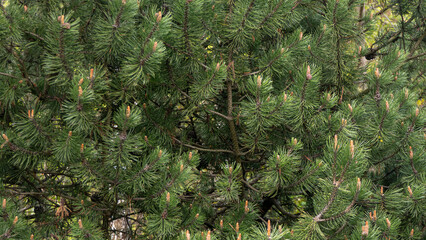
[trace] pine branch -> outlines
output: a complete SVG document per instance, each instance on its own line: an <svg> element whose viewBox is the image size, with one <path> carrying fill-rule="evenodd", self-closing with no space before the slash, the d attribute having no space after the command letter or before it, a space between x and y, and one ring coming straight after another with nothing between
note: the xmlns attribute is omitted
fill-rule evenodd
<svg viewBox="0 0 426 240"><path fill-rule="evenodd" d="M343 170L341 171L339 180L337 182L333 183L336 186L334 187L328 202L318 215L314 217L314 221L318 223L321 219L324 213L326 213L330 207L333 203L335 199L337 192L340 186L344 179L345 174L348 169L350 164L353 159L352 158L348 160ZM349 208L348 212L350 210Z"/></svg>
<svg viewBox="0 0 426 240"><path fill-rule="evenodd" d="M408 58L411 58L413 55L416 49L419 47L426 35L426 30L422 35L417 41L412 48L408 56ZM424 52L423 54L425 54Z"/></svg>
<svg viewBox="0 0 426 240"><path fill-rule="evenodd" d="M10 74L5 73L1 72L0 71L0 75L12 78L16 79L20 79L19 78Z"/></svg>
<svg viewBox="0 0 426 240"><path fill-rule="evenodd" d="M337 27L337 17L336 15L337 7L339 3L339 1L336 1L335 4L333 11L333 26L336 36L336 54L337 74L338 86L341 87L339 86L343 83L342 80L343 80L342 75L342 71L341 60L342 62L341 56L341 52L340 39L341 37L339 33L339 29Z"/></svg>
<svg viewBox="0 0 426 240"><path fill-rule="evenodd" d="M44 42L46 40L44 38L37 34L29 31L25 31L25 33L29 34L35 37L39 40Z"/></svg>
<svg viewBox="0 0 426 240"><path fill-rule="evenodd" d="M208 111L223 118L227 120L233 120L233 117L230 117L215 111L208 109L206 110Z"/></svg>
<svg viewBox="0 0 426 240"><path fill-rule="evenodd" d="M423 56L426 55L426 52L422 53L421 53L417 55L407 57L405 60L405 62L407 62ZM425 59L420 59L423 60Z"/></svg>
<svg viewBox="0 0 426 240"><path fill-rule="evenodd" d="M303 182L313 174L321 167L319 166L318 166L312 170L308 173L295 182L289 185L282 187L282 189L286 189L294 187L298 185Z"/></svg>
<svg viewBox="0 0 426 240"><path fill-rule="evenodd" d="M354 197L352 201L346 208L346 209L339 213L333 216L329 217L325 219L318 219L317 223L318 222L331 221L341 217L348 213L351 210L355 203L358 198L360 192L361 191L357 189L357 190Z"/></svg>
<svg viewBox="0 0 426 240"><path fill-rule="evenodd" d="M264 17L264 18L261 22L258 27L258 29L261 29L266 22L275 14L284 2L284 0L282 0L276 4L272 11L273 12L268 13L268 15ZM300 2L299 0L298 2Z"/></svg>
<svg viewBox="0 0 426 240"><path fill-rule="evenodd" d="M192 56L192 52L189 38L188 27L188 21L189 7L189 3L193 1L192 0L188 0L185 2L184 19L184 25L183 29L185 42L186 48L186 50L190 56Z"/></svg>
<svg viewBox="0 0 426 240"><path fill-rule="evenodd" d="M97 175L96 176L101 178L107 182L112 183L110 184L114 184L115 182L104 176L97 171L92 167L90 165L85 159L82 155L82 165L87 167L89 171L90 172L95 174L93 175Z"/></svg>
<svg viewBox="0 0 426 240"><path fill-rule="evenodd" d="M120 24L121 19L124 9L125 3L123 2L120 8L119 12L116 17L115 22L113 26L116 30L119 26L120 27L121 22Z"/></svg>
<svg viewBox="0 0 426 240"><path fill-rule="evenodd" d="M33 83L29 77L25 64L25 63L21 58L14 50L14 46L12 45L8 47L5 46L5 49L13 55L17 60L19 62L18 67L21 72L21 73L23 77L27 82L28 84L32 86L36 89L37 86L34 82Z"/></svg>
<svg viewBox="0 0 426 240"><path fill-rule="evenodd" d="M9 141L6 142L6 143L12 151L19 151L29 155L36 156L36 155L51 156L52 154L52 152L48 151L43 152L39 152L26 149L22 147L16 145Z"/></svg>
<svg viewBox="0 0 426 240"><path fill-rule="evenodd" d="M2 1L0 1L0 9L2 10L3 14L9 22L11 24L13 24L13 20L11 16L7 13Z"/></svg>
<svg viewBox="0 0 426 240"><path fill-rule="evenodd" d="M128 180L124 181L120 181L116 184L128 183L134 181L134 179L139 179L142 174L150 170L161 158L160 156L156 156L158 157L152 162L148 164L142 169L137 173L128 179Z"/></svg>
<svg viewBox="0 0 426 240"><path fill-rule="evenodd" d="M339 229L331 235L326 238L328 240L328 239L332 239L338 234L347 226L348 222L346 220Z"/></svg>
<svg viewBox="0 0 426 240"><path fill-rule="evenodd" d="M47 138L49 141L50 142L52 141L51 136L45 133L44 132L41 128L37 123L35 119L36 118L31 118L30 121L34 126L39 133L43 136Z"/></svg>
<svg viewBox="0 0 426 240"><path fill-rule="evenodd" d="M273 205L278 209L280 213L289 217L294 218L298 218L298 216L294 214L288 212L283 209L279 202L276 198L273 198L272 201Z"/></svg>
<svg viewBox="0 0 426 240"><path fill-rule="evenodd" d="M149 41L152 37L155 32L157 31L159 24L159 23L160 22L156 21L150 32L146 38L143 44L142 45L141 50L141 54L139 55L143 56L144 54L144 48Z"/></svg>
<svg viewBox="0 0 426 240"><path fill-rule="evenodd" d="M228 120L228 123L230 131L231 137L233 144L233 152L236 157L238 163L240 160L239 156L240 154L238 139L236 131L235 126L232 115L233 109L232 90L232 84L231 80L228 79L227 82L227 100L228 116L230 120Z"/></svg>
<svg viewBox="0 0 426 240"><path fill-rule="evenodd" d="M165 133L170 136L172 140L177 142L178 144L194 149L201 151L211 152L215 152L230 153L235 154L235 152L230 150L222 149L211 149L199 147L189 144L187 144L181 141L175 137L168 131L164 130L161 126L156 123L156 121L153 121L150 116L147 112L145 108L144 107L144 111L146 115L156 127L164 133Z"/></svg>
<svg viewBox="0 0 426 240"><path fill-rule="evenodd" d="M400 30L399 30L393 34L386 42L379 46L374 48L370 48L370 51L366 52L363 56L367 57L368 56L375 56L376 53L381 49L393 43L399 39L399 35L400 35L402 31ZM406 23L407 25L412 22L415 19L414 14ZM378 43L376 42L371 45L372 47Z"/></svg>
<svg viewBox="0 0 426 240"><path fill-rule="evenodd" d="M282 57L284 52L281 53L269 62L266 66L262 68L257 71L249 73L244 73L244 76L248 76L257 74L261 74L262 73L270 67L279 59Z"/></svg>
<svg viewBox="0 0 426 240"><path fill-rule="evenodd" d="M241 182L242 182L249 188L256 192L261 192L259 190L255 188L248 182L242 179Z"/></svg>
<svg viewBox="0 0 426 240"><path fill-rule="evenodd" d="M72 80L73 76L72 72L68 65L68 63L65 57L64 40L64 34L65 28L63 27L61 27L61 29L59 33L60 34L59 39L59 56L61 60L62 64L64 67L66 72L69 79L70 80Z"/></svg>
<svg viewBox="0 0 426 240"><path fill-rule="evenodd" d="M240 25L240 29L239 27L238 32L240 32L244 29L246 20L247 20L247 18L251 11L253 7L254 3L255 0L252 0L249 5L244 16Z"/></svg>

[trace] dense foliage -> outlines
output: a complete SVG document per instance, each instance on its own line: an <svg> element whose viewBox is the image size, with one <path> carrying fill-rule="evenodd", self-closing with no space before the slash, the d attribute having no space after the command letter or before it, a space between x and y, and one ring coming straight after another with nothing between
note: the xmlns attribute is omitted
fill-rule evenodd
<svg viewBox="0 0 426 240"><path fill-rule="evenodd" d="M390 0L386 1L334 0L73 0L2 0L0 6L0 171L0 239L335 239L423 239L426 225L425 145L426 141L424 100L425 10L423 1Z"/></svg>

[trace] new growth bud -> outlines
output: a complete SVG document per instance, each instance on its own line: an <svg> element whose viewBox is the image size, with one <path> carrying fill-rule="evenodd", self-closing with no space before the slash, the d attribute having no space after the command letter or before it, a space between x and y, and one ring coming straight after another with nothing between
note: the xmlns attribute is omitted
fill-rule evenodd
<svg viewBox="0 0 426 240"><path fill-rule="evenodd" d="M310 66L308 64L307 68L306 77L307 80L311 80L312 78Z"/></svg>
<svg viewBox="0 0 426 240"><path fill-rule="evenodd" d="M130 116L130 112L131 114L130 110L130 106L127 106L126 113L126 118L129 118Z"/></svg>
<svg viewBox="0 0 426 240"><path fill-rule="evenodd" d="M409 146L409 155L410 159L413 159L413 153L412 148L413 147Z"/></svg>
<svg viewBox="0 0 426 240"><path fill-rule="evenodd" d="M357 191L359 191L361 187L361 183L360 178L357 178Z"/></svg>
<svg viewBox="0 0 426 240"><path fill-rule="evenodd" d="M80 85L78 91L78 93L79 91L78 96L81 97L83 93L83 91L81 87Z"/></svg>
<svg viewBox="0 0 426 240"><path fill-rule="evenodd" d="M301 41L303 37L303 32L300 32L299 37L299 41Z"/></svg>
<svg viewBox="0 0 426 240"><path fill-rule="evenodd" d="M334 137L334 150L337 151L338 139L337 133Z"/></svg>
<svg viewBox="0 0 426 240"><path fill-rule="evenodd" d="M220 228L223 229L223 219L221 219L220 222Z"/></svg>
<svg viewBox="0 0 426 240"><path fill-rule="evenodd" d="M28 115L29 119L33 119L34 115L34 109L30 110L28 110Z"/></svg>
<svg viewBox="0 0 426 240"><path fill-rule="evenodd" d="M228 167L230 168L228 170L230 175L231 175L233 170L232 167Z"/></svg>
<svg viewBox="0 0 426 240"><path fill-rule="evenodd" d="M354 145L353 140L350 140L350 151L351 157L353 160L354 156Z"/></svg>
<svg viewBox="0 0 426 240"><path fill-rule="evenodd" d="M386 111L389 112L389 104L387 100L386 103Z"/></svg>
<svg viewBox="0 0 426 240"><path fill-rule="evenodd" d="M192 152L190 152L188 156L188 160L191 161L192 157Z"/></svg>
<svg viewBox="0 0 426 240"><path fill-rule="evenodd" d="M158 44L157 40L156 43L155 41L152 49L153 52L155 52Z"/></svg>
<svg viewBox="0 0 426 240"><path fill-rule="evenodd" d="M81 78L78 83L78 85L81 85L83 83L84 79L82 78Z"/></svg>
<svg viewBox="0 0 426 240"><path fill-rule="evenodd" d="M269 219L268 218L267 229L267 236L270 237L271 233L271 224Z"/></svg>
<svg viewBox="0 0 426 240"><path fill-rule="evenodd" d="M216 72L219 71L220 67L220 63L218 62L216 66L215 72L216 70Z"/></svg>
<svg viewBox="0 0 426 240"><path fill-rule="evenodd" d="M186 236L187 240L190 240L190 235L189 230L186 230Z"/></svg>
<svg viewBox="0 0 426 240"><path fill-rule="evenodd" d="M358 53L359 54L361 54L362 48L362 46L359 46Z"/></svg>
<svg viewBox="0 0 426 240"><path fill-rule="evenodd" d="M286 93L284 93L284 97L283 98L284 102L286 102L288 97Z"/></svg>
<svg viewBox="0 0 426 240"><path fill-rule="evenodd" d="M257 84L258 88L260 88L262 83L262 79L260 75L257 77Z"/></svg>
<svg viewBox="0 0 426 240"><path fill-rule="evenodd" d="M235 229L238 234L239 231L239 223L237 221Z"/></svg>
<svg viewBox="0 0 426 240"><path fill-rule="evenodd" d="M27 12L28 10L28 8L25 4L24 6L24 12Z"/></svg>
<svg viewBox="0 0 426 240"><path fill-rule="evenodd" d="M158 154L158 158L161 158L163 152L161 151L163 150L159 150Z"/></svg>
<svg viewBox="0 0 426 240"><path fill-rule="evenodd" d="M211 235L210 237L211 234L210 229L207 233L206 240L211 240Z"/></svg>
<svg viewBox="0 0 426 240"><path fill-rule="evenodd" d="M170 201L170 194L168 191L166 195L166 199L167 205Z"/></svg>
<svg viewBox="0 0 426 240"><path fill-rule="evenodd" d="M311 51L311 47L312 46L308 45L308 50Z"/></svg>
<svg viewBox="0 0 426 240"><path fill-rule="evenodd" d="M91 67L90 72L89 78L92 79L94 74L94 69L92 68Z"/></svg>
<svg viewBox="0 0 426 240"><path fill-rule="evenodd" d="M242 235L243 234L239 233L237 240L242 240Z"/></svg>
<svg viewBox="0 0 426 240"><path fill-rule="evenodd" d="M157 18L156 19L157 23L159 23L161 21L162 17L162 13L160 10L159 12L155 14Z"/></svg>
<svg viewBox="0 0 426 240"><path fill-rule="evenodd" d="M419 114L419 108L416 108L415 114L416 118Z"/></svg>
<svg viewBox="0 0 426 240"><path fill-rule="evenodd" d="M377 79L380 78L380 73L378 68L376 68L375 72L375 76Z"/></svg>
<svg viewBox="0 0 426 240"><path fill-rule="evenodd" d="M391 227L391 223L389 219L387 217L386 219L387 227L390 228Z"/></svg>
<svg viewBox="0 0 426 240"><path fill-rule="evenodd" d="M367 236L369 232L369 228L368 221L366 221L365 224L365 226L362 226L362 235Z"/></svg>
<svg viewBox="0 0 426 240"><path fill-rule="evenodd" d="M350 103L349 105L348 103L348 107L351 113L353 112L353 109Z"/></svg>
<svg viewBox="0 0 426 240"><path fill-rule="evenodd" d="M15 216L14 220L13 221L13 225L17 225L16 224L18 220L18 216Z"/></svg>
<svg viewBox="0 0 426 240"><path fill-rule="evenodd" d="M83 229L83 225L81 219L79 219L78 222L79 228L82 229Z"/></svg>
<svg viewBox="0 0 426 240"><path fill-rule="evenodd" d="M413 197L413 193L411 187L409 186L407 187L410 197Z"/></svg>
<svg viewBox="0 0 426 240"><path fill-rule="evenodd" d="M31 233L30 240L33 240L34 239L34 235L32 234Z"/></svg>
<svg viewBox="0 0 426 240"><path fill-rule="evenodd" d="M249 211L248 205L248 201L246 200L245 205L245 209L244 207L245 210L246 215Z"/></svg>
<svg viewBox="0 0 426 240"><path fill-rule="evenodd" d="M3 199L2 205L2 209L5 209L6 207L6 199Z"/></svg>

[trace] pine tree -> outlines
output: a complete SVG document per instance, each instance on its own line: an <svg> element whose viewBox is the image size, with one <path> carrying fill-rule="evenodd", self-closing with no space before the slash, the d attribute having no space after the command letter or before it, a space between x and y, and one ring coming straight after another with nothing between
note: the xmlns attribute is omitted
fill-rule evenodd
<svg viewBox="0 0 426 240"><path fill-rule="evenodd" d="M0 154L0 239L298 239L421 239L425 237L426 216L425 183L425 131L424 90L425 9L422 1L300 0L151 0L35 1L1 0L0 6L0 132L2 136Z"/></svg>

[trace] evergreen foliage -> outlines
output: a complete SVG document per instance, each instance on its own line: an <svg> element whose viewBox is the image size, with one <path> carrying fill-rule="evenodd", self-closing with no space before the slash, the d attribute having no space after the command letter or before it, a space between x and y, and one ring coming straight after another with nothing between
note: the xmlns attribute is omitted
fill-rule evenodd
<svg viewBox="0 0 426 240"><path fill-rule="evenodd" d="M319 239L424 239L426 223L425 126L425 7L423 1L306 0L97 0L90 1L63 0L0 0L0 153L0 239L277 239L311 240ZM391 26L385 26L385 18L392 18Z"/></svg>

